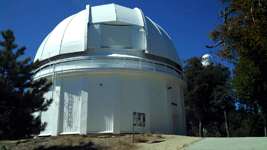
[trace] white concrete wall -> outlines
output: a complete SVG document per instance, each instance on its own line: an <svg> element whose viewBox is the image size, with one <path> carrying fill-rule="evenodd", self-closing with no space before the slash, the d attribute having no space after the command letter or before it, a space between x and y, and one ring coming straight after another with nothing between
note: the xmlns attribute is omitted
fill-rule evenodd
<svg viewBox="0 0 267 150"><path fill-rule="evenodd" d="M145 86L144 81L145 80L143 76L131 75L122 75L121 78L121 92L120 90L121 96L121 104L120 102L121 112L120 114L121 118L120 119L121 125L120 124L121 132L127 133L131 133L133 130L133 111L147 114L148 109L146 108L145 107L145 103L147 100L147 94L149 93L145 93L147 87ZM137 127L137 125L135 128L135 132L143 132L143 128L141 127ZM146 118L147 120L147 115Z"/></svg>
<svg viewBox="0 0 267 150"><path fill-rule="evenodd" d="M180 88L178 84L177 86L172 86L173 88L171 89L172 95L172 99L173 97L172 102L178 105L177 106L173 106L172 104L173 111L172 109L172 115L176 117L173 117L173 132L176 134L181 134L182 132L182 116L181 107L180 92L179 93Z"/></svg>
<svg viewBox="0 0 267 150"><path fill-rule="evenodd" d="M53 128L52 124L53 118L50 116L53 116L53 108L54 110L53 104L56 102L54 102L49 106L47 111L41 112L41 119L42 123L47 122L47 125L44 131L39 134L42 135L52 135L52 128ZM52 97L52 88L51 86L48 92L44 94L44 97L48 98L47 99Z"/></svg>
<svg viewBox="0 0 267 150"><path fill-rule="evenodd" d="M168 109L168 104L166 100L166 80L165 80L162 78L158 78L150 77L149 80L149 102L150 118L150 122L151 132L153 133L157 132L164 133L170 133L170 121L168 116L170 115Z"/></svg>
<svg viewBox="0 0 267 150"><path fill-rule="evenodd" d="M181 107L182 115L182 120L183 130L181 134L183 135L187 135L187 132L186 119L185 107L184 100L184 90L181 89L180 91L181 103L182 109Z"/></svg>
<svg viewBox="0 0 267 150"><path fill-rule="evenodd" d="M73 76L71 77L66 77L62 78L62 86L61 97L60 106L61 104L60 111L60 120L61 118L60 128L59 132L62 134L71 133L79 133L80 131L80 117L81 111L80 113L81 107L81 100L82 100L81 96L81 92L82 86L84 82L82 76Z"/></svg>
<svg viewBox="0 0 267 150"><path fill-rule="evenodd" d="M120 96L121 97L120 93L121 89L120 83L121 83L120 79L120 75L118 74L114 74L113 77L113 84L114 82L113 89L113 94L114 102L113 106L114 114L113 131L114 134L120 134L121 132L120 127L121 123L120 120L121 108L120 106L121 100Z"/></svg>
<svg viewBox="0 0 267 150"><path fill-rule="evenodd" d="M144 129L145 132L160 133L186 134L186 128L183 104L184 106L182 90L179 86L178 81L174 80L169 80L165 77L160 78L155 76L142 74L108 73L87 74L72 76L57 77L54 95L54 101L48 111L42 114L42 121L48 121L48 126L46 129L41 135L50 134L54 135L63 134L75 134L98 133L131 133L133 129L133 111L138 112L144 112L146 115L146 126ZM138 133L143 132L143 128L135 126L135 132ZM48 92L45 96L51 98L52 92ZM173 101L177 106L170 105ZM166 88L171 87L171 89Z"/></svg>
<svg viewBox="0 0 267 150"><path fill-rule="evenodd" d="M182 100L182 95L180 94L183 94L181 87L177 82L170 80L168 81L167 82L167 88L170 87L171 87L171 89L167 89L167 99L171 99L169 100L171 101L167 102L171 104L171 111L172 127L172 131L174 134L185 135L185 132L184 132L186 124L184 118L185 120L184 105L184 104ZM177 105L178 106L173 105L170 103L173 103Z"/></svg>
<svg viewBox="0 0 267 150"><path fill-rule="evenodd" d="M80 134L87 134L88 118L88 90L89 86L88 75L85 75L81 76L82 83L81 90L81 106L80 113L81 111L80 116Z"/></svg>
<svg viewBox="0 0 267 150"><path fill-rule="evenodd" d="M47 122L47 125L44 131L40 133L40 136L44 136L51 135L55 136L58 135L58 131L59 109L60 93L61 87L61 78L59 78L55 81L54 88L54 92L53 90L53 86L51 86L48 92L44 94L44 96L47 100L48 99L52 98L53 100L52 104L49 106L47 111L41 113L41 119L42 123L45 122Z"/></svg>
<svg viewBox="0 0 267 150"><path fill-rule="evenodd" d="M88 94L89 92L88 99L88 120L87 131L88 133L109 132L107 131L112 132L113 130L113 121L114 117L113 102L114 104L113 89L114 85L113 81L113 77L110 75L103 75L97 74L99 75L89 75L89 85Z"/></svg>

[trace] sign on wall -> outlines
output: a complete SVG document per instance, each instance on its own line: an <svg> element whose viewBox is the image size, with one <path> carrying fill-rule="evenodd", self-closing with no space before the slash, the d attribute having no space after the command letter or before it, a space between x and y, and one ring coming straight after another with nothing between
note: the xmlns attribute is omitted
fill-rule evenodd
<svg viewBox="0 0 267 150"><path fill-rule="evenodd" d="M134 124L134 126L140 126L145 127L145 113L143 113L133 112Z"/></svg>

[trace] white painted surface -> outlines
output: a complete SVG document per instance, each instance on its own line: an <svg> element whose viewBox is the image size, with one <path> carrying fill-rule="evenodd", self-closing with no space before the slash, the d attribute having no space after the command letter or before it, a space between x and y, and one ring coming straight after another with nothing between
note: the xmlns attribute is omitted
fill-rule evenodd
<svg viewBox="0 0 267 150"><path fill-rule="evenodd" d="M181 65L181 61L173 43L167 33L162 28L147 17L145 18L141 10L137 8L133 9L128 8L114 4L104 5L91 7L88 5L85 10L71 16L61 22L50 34L43 42L37 51L35 59L44 60L57 55L71 53L80 52L88 49L96 48L100 51L109 47L119 49L145 50L145 52L154 55L167 58ZM105 26L110 25L123 25L121 26ZM101 32L101 26L104 27ZM129 24L129 27L124 26ZM142 57L145 55L138 55ZM122 50L120 53L124 53ZM131 28L129 32L129 28ZM89 28L88 26L89 21Z"/></svg>
<svg viewBox="0 0 267 150"><path fill-rule="evenodd" d="M179 85L176 86L172 84L171 86L172 88L168 90L170 93L171 103L177 104L177 106L173 105L171 105L172 113L173 119L172 117L173 125L173 131L176 135L177 134L181 135L182 133L182 122L183 124L182 120L181 107L181 102L179 97L180 97Z"/></svg>
<svg viewBox="0 0 267 150"><path fill-rule="evenodd" d="M174 45L171 39L167 33L158 25L157 24L159 31L160 29L161 34L163 38L167 49L168 57L169 58L180 65L181 67L182 65L182 63L180 58Z"/></svg>
<svg viewBox="0 0 267 150"><path fill-rule="evenodd" d="M146 19L148 39L147 40L147 49L149 53L150 54L151 54L163 57L168 58L168 54L165 43L160 31L152 20L147 17L144 19Z"/></svg>
<svg viewBox="0 0 267 150"><path fill-rule="evenodd" d="M98 23L105 22L116 21L116 14L114 6L114 4L106 4L108 5L103 5L91 7L90 23Z"/></svg>
<svg viewBox="0 0 267 150"><path fill-rule="evenodd" d="M142 76L133 76L135 75L126 76L122 75L124 76L121 76L121 106L121 116L121 132L131 133L132 132L133 120L133 111L138 112L142 112L146 113L147 111L144 104L146 100L144 95L149 93L144 93L144 89L143 78ZM135 132L143 132L141 127L135 127Z"/></svg>
<svg viewBox="0 0 267 150"><path fill-rule="evenodd" d="M49 123L52 124L52 136L54 136L58 135L59 131L60 119L60 102L62 98L61 97L62 93L61 95L62 79L63 78L57 78L55 82L55 85L53 93L53 102L51 107L53 108L52 113L53 113L51 118L52 118L52 122Z"/></svg>
<svg viewBox="0 0 267 150"><path fill-rule="evenodd" d="M121 125L120 118L120 114L124 112L121 112L121 105L120 107L121 99L120 93L121 89L121 85L120 82L121 84L120 77L121 79L120 75L116 74L114 74L113 77L113 81L114 85L113 90L113 95L114 101L113 106L114 116L113 129L113 133L116 134L120 134L121 132L120 123Z"/></svg>
<svg viewBox="0 0 267 150"><path fill-rule="evenodd" d="M212 58L210 54L206 54L202 56L202 64L203 66L207 66L212 62Z"/></svg>
<svg viewBox="0 0 267 150"><path fill-rule="evenodd" d="M60 115L62 123L61 129L61 133L68 132L79 132L80 130L80 117L81 111L80 113L81 103L81 88L84 82L81 76L75 77L68 77L62 78L62 90L61 94L63 94L62 96L61 103L59 104L63 105Z"/></svg>
<svg viewBox="0 0 267 150"><path fill-rule="evenodd" d="M156 77L151 74L147 74L125 73L121 72L117 73L102 73L93 72L82 75L63 76L57 75L58 77L54 94L55 104L59 103L60 106L54 104L51 111L50 107L46 120L50 126L40 135L51 134L51 128L52 130L52 135L65 134L69 134L104 133L132 133L132 112L144 112L146 115L146 123L145 132L153 132L182 134L185 132L179 131L186 129L183 122L186 120L181 116L183 112L180 99L178 81L174 80L169 80L163 76L162 78ZM143 127L135 127L135 133L143 132ZM171 102L177 103L177 107L171 106ZM176 126L179 126L177 131L172 128ZM49 114L54 117L49 120ZM170 85L172 89L167 89ZM48 93L47 97L52 96Z"/></svg>
<svg viewBox="0 0 267 150"><path fill-rule="evenodd" d="M186 134L186 130L183 95L182 91L186 84L173 67L169 65L156 60L147 59L141 50L148 50L149 54L167 58L181 65L181 61L171 40L167 33L158 25L150 19L144 17L141 10L137 8L131 9L113 4L99 6L91 7L87 4L86 9L62 21L45 39L37 52L35 59L39 59L43 60L53 56L69 53L73 53L87 50L86 54L73 58L67 58L56 60L53 63L57 72L57 77L55 89L53 93L54 102L48 112L43 113L42 117L42 121L48 120L48 127L41 135L101 133L127 133L132 132L132 111L143 112L146 114L146 123L145 132L153 132ZM53 65L45 67L46 63L41 70L36 74L37 79L43 77L50 77L53 73ZM135 132L143 132L143 127L135 127ZM171 102L177 103L177 107L172 107ZM170 90L166 89L169 85L173 88ZM51 93L44 96L51 97Z"/></svg>
<svg viewBox="0 0 267 150"><path fill-rule="evenodd" d="M166 82L164 79L151 77L150 79L149 77L149 97L150 123L151 132L153 133L157 132L164 133L169 133L169 128L168 123L169 125L168 118L168 109L166 103Z"/></svg>
<svg viewBox="0 0 267 150"><path fill-rule="evenodd" d="M89 86L88 76L86 75L82 75L84 76L81 76L82 83L81 88L81 107L80 111L81 109L80 118L80 134L87 134L87 129L88 123L87 125L88 121L87 122L88 114L88 87L89 89L88 84Z"/></svg>
<svg viewBox="0 0 267 150"><path fill-rule="evenodd" d="M185 135L187 135L187 131L186 120L185 105L184 100L184 89L180 89L180 94L181 98L179 99L181 99L181 103L182 115L182 122L183 130L182 134Z"/></svg>
<svg viewBox="0 0 267 150"><path fill-rule="evenodd" d="M41 60L42 54L45 47L46 43L48 39L51 34L51 31L46 37L42 43L37 51L34 61L38 60L37 59Z"/></svg>
<svg viewBox="0 0 267 150"><path fill-rule="evenodd" d="M43 131L39 134L44 135L52 135L52 129L53 127L51 123L53 120L52 115L53 117L53 109L54 109L52 105L54 104L54 102L49 106L47 111L41 112L41 119L42 123L46 122L47 124L45 131ZM44 94L44 97L48 97L46 98L52 97L52 86L48 92Z"/></svg>
<svg viewBox="0 0 267 150"><path fill-rule="evenodd" d="M69 17L64 20L51 32L49 37L45 45L45 49L44 47L43 52L40 60L43 60L54 56L59 55L59 53L61 45L62 38L66 28L67 27L69 23L76 14Z"/></svg>
<svg viewBox="0 0 267 150"><path fill-rule="evenodd" d="M85 17L86 11L84 10L76 14L73 18L69 23L65 30L64 34L63 32L62 42L59 53L62 54L78 52L84 51L84 36L85 30L84 32Z"/></svg>
<svg viewBox="0 0 267 150"><path fill-rule="evenodd" d="M88 133L102 132L109 131L113 131L113 120L114 116L113 109L113 100L114 102L113 95L113 87L114 85L112 76L108 75L109 76L104 76L100 74L98 75L91 75L89 79L89 85L88 106Z"/></svg>
<svg viewBox="0 0 267 150"><path fill-rule="evenodd" d="M117 19L117 21L122 22L128 24L130 24L134 25L143 26L142 18L139 16L138 12L133 9L132 9L125 7L117 5L114 5L115 7Z"/></svg>
<svg viewBox="0 0 267 150"><path fill-rule="evenodd" d="M85 16L84 31L84 50L87 50L88 44L88 37L87 39L88 35L89 24L90 10L90 5L86 5Z"/></svg>
<svg viewBox="0 0 267 150"><path fill-rule="evenodd" d="M53 100L52 104L48 107L48 110L41 113L41 119L42 123L47 122L47 124L46 129L42 132L40 134L41 136L45 136L50 135L56 136L58 132L57 130L58 126L58 121L59 115L58 117L59 111L59 106L60 94L61 80L59 77L58 81L57 79L55 85L54 90L52 86L51 86L48 92L44 94L44 96L47 100L48 99L52 98ZM49 79L48 81L50 81ZM52 94L53 92L53 96Z"/></svg>

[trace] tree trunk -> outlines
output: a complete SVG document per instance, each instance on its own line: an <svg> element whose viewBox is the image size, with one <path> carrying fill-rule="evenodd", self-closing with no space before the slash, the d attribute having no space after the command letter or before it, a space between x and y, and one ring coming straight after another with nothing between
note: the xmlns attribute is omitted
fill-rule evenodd
<svg viewBox="0 0 267 150"><path fill-rule="evenodd" d="M266 126L267 124L266 122L267 118L267 114L266 117L264 119L264 128L265 138L267 135L266 130Z"/></svg>
<svg viewBox="0 0 267 150"><path fill-rule="evenodd" d="M257 117L253 118L254 120L252 125L250 129L249 136L252 136L253 130L255 126L258 122L260 117L259 116L255 116Z"/></svg>
<svg viewBox="0 0 267 150"><path fill-rule="evenodd" d="M202 120L199 120L199 137L203 137L203 125Z"/></svg>
<svg viewBox="0 0 267 150"><path fill-rule="evenodd" d="M228 123L227 114L225 110L224 111L225 123L226 133L227 131L227 136L230 137L229 128L228 127Z"/></svg>
<svg viewBox="0 0 267 150"><path fill-rule="evenodd" d="M267 136L266 129L267 122L266 124L267 117L267 114L261 111L263 110L259 107L259 104L257 104L258 108L259 108L260 112L263 116L264 120L264 130L265 138ZM265 115L264 116L264 114L265 114Z"/></svg>

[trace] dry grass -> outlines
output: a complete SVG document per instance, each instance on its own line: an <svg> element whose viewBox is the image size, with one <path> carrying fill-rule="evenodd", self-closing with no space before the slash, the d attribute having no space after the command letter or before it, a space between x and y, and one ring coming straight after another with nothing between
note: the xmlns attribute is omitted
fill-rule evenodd
<svg viewBox="0 0 267 150"><path fill-rule="evenodd" d="M91 150L100 150L104 149L115 150L131 150L136 149L139 147L135 144L138 143L150 143L157 140L157 139L162 138L162 134L156 133L158 134L154 134L148 133L144 134L140 133L141 134L135 134L134 137L134 144L132 138L133 138L132 134L122 134L118 135L108 134L99 134L77 135L70 135L58 136L42 137L38 137L35 139L24 140L12 141L0 141L0 145L2 146L3 145L7 147L7 148L23 150L50 150L59 149L74 150L78 149ZM105 138L99 138L99 136L105 136ZM0 149L1 150L1 146Z"/></svg>
<svg viewBox="0 0 267 150"><path fill-rule="evenodd" d="M156 133L155 136L158 138L163 138L162 135L164 134L160 133Z"/></svg>
<svg viewBox="0 0 267 150"><path fill-rule="evenodd" d="M146 136L152 136L152 134L150 132L146 132Z"/></svg>
<svg viewBox="0 0 267 150"><path fill-rule="evenodd" d="M143 133L138 133L140 134L136 134L134 137L134 142L137 143L146 143L148 141L148 137L146 135L145 137Z"/></svg>

